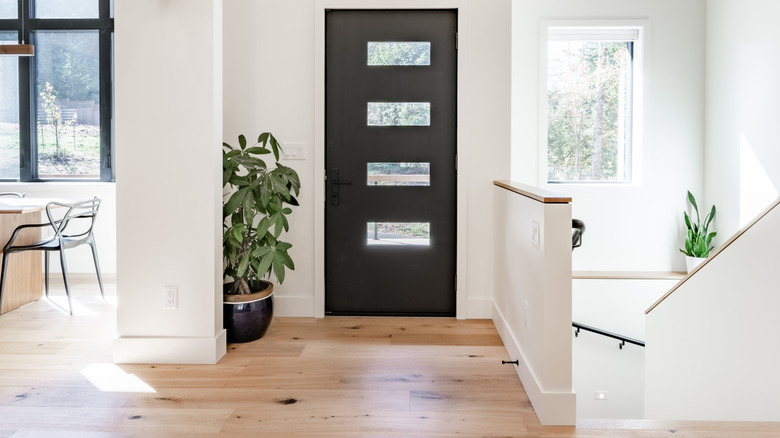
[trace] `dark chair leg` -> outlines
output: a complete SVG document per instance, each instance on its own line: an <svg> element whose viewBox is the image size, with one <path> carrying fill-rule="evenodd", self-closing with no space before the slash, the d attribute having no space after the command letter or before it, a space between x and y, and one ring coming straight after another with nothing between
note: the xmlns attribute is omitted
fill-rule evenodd
<svg viewBox="0 0 780 438"><path fill-rule="evenodd" d="M45 292L46 297L48 300L49 294L49 251L44 251L45 256L44 257L45 262L44 264L45 270L44 269L45 276L44 274Z"/></svg>
<svg viewBox="0 0 780 438"><path fill-rule="evenodd" d="M3 252L2 263L2 269L0 272L0 309L2 306L2 301L5 282L7 263L7 256L6 252Z"/></svg>
<svg viewBox="0 0 780 438"><path fill-rule="evenodd" d="M63 278L69 307L69 314L72 315L72 311L71 294L69 288L69 282L65 257L64 248L60 248L60 258Z"/></svg>
<svg viewBox="0 0 780 438"><path fill-rule="evenodd" d="M101 271L99 264L97 250L94 242L91 242L90 245L92 252L94 262L96 269L98 279L102 298L105 300L104 288L103 285Z"/></svg>

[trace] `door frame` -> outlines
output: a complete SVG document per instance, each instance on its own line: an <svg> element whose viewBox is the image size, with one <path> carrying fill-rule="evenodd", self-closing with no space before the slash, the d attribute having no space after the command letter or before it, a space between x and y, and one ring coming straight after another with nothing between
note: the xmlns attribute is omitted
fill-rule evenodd
<svg viewBox="0 0 780 438"><path fill-rule="evenodd" d="M364 0L315 0L314 35L314 146L314 247L314 318L324 318L325 314L325 208L327 187L325 180L325 11L332 9L387 10L402 9L406 10L421 9L443 9L456 10L458 14L458 33L462 34L463 14L466 7L466 0L379 0L368 2ZM468 294L466 289L467 281L466 249L467 235L466 184L467 164L464 159L458 166L456 194L457 192L456 271L457 280L456 319L466 319L467 313ZM461 55L457 59L457 106L461 106ZM459 126L461 125L461 111L457 112L457 152L460 156L462 144Z"/></svg>

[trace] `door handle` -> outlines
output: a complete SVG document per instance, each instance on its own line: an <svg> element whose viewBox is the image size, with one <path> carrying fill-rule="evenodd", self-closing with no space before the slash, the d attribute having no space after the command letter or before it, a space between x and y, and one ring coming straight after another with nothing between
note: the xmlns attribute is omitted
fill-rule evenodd
<svg viewBox="0 0 780 438"><path fill-rule="evenodd" d="M331 185L331 194L330 199L331 205L339 205L340 195L340 191L339 189L340 185L351 185L351 181L346 181L340 180L339 175L339 168L332 168L330 173Z"/></svg>

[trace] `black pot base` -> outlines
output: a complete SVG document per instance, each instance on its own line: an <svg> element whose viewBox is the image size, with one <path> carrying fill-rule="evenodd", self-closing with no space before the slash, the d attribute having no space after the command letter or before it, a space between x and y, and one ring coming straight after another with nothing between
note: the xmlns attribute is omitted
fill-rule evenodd
<svg viewBox="0 0 780 438"><path fill-rule="evenodd" d="M224 327L227 331L227 343L242 343L254 341L261 338L266 332L271 322L273 315L273 295L267 297L256 301L240 303L223 303L223 315Z"/></svg>

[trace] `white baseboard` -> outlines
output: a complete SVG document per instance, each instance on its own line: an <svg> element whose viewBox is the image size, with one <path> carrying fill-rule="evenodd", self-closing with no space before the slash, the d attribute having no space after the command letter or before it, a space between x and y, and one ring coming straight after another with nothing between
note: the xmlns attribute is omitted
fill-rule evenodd
<svg viewBox="0 0 780 438"><path fill-rule="evenodd" d="M299 296L278 295L274 292L274 316L285 317L314 317L314 298L312 295L306 296Z"/></svg>
<svg viewBox="0 0 780 438"><path fill-rule="evenodd" d="M528 358L523 349L500 310L494 304L492 315L493 321L511 360L518 360L520 364L514 367L518 375L541 424L546 425L575 426L576 422L576 392L546 392L533 371L533 365L528 362Z"/></svg>
<svg viewBox="0 0 780 438"><path fill-rule="evenodd" d="M226 353L226 332L223 328L215 337L204 338L174 337L121 337L114 340L113 349L113 359L115 363L133 363L170 364L216 364Z"/></svg>

